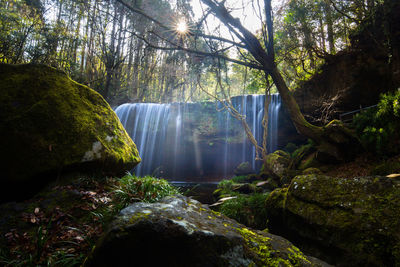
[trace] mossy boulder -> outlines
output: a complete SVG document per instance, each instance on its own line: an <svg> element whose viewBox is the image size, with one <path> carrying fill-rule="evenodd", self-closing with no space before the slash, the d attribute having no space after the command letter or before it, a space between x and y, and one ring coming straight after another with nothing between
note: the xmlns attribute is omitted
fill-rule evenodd
<svg viewBox="0 0 400 267"><path fill-rule="evenodd" d="M290 162L290 155L286 152L281 150L277 150L267 156L261 170L261 173L265 173L271 175L275 177L281 177L284 175L285 171L289 166Z"/></svg>
<svg viewBox="0 0 400 267"><path fill-rule="evenodd" d="M281 185L283 180L289 180L293 177L291 172L292 162L290 155L286 152L281 150L277 150L267 156L261 169L260 174L261 176L274 178Z"/></svg>
<svg viewBox="0 0 400 267"><path fill-rule="evenodd" d="M333 264L341 266L399 266L400 260L400 237L399 233L400 225L399 215L400 207L400 181L380 176L349 178L334 178L322 175L310 174L295 177L288 188L278 189L272 192L266 202L266 208L268 212L269 228L272 232L280 234L290 239L303 250L319 257Z"/></svg>
<svg viewBox="0 0 400 267"><path fill-rule="evenodd" d="M282 238L263 231L252 230L221 214L213 211L199 202L182 196L174 196L163 199L160 203L135 203L122 210L105 235L99 242L85 262L85 266L135 266L139 264L150 266L269 266L324 266L324 263L316 259L306 256L288 241Z"/></svg>
<svg viewBox="0 0 400 267"><path fill-rule="evenodd" d="M51 179L55 179L61 172L75 170L120 175L131 169L141 161L135 145L124 129L117 116L100 94L89 88L73 81L64 73L53 68L42 65L16 65L0 64L0 131L2 135L0 142L1 165L2 175L0 182L0 194L2 200L14 199L27 193L32 193Z"/></svg>

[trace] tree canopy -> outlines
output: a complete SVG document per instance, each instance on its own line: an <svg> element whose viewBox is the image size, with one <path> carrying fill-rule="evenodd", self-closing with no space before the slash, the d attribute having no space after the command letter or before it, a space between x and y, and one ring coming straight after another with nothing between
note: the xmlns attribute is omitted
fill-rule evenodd
<svg viewBox="0 0 400 267"><path fill-rule="evenodd" d="M208 20L211 15L207 5L202 5L204 14L197 10L195 15L191 2L183 0L110 1L92 0L88 1L74 0L7 0L0 3L0 62L13 63L45 63L64 70L75 79L94 88L113 104L126 101L149 102L194 101L210 98L198 86L199 80L209 92L215 93L215 68L224 69L224 83L231 86L232 94L263 92L267 82L255 60L244 48L243 39L229 38L235 31L223 30L223 25L209 25L217 22ZM274 6L275 50L277 64L289 86L314 74L327 55L336 53L348 46L350 33L355 30L362 21L371 16L373 9L383 1L290 0ZM236 7L234 3L226 2L227 10L237 12L246 7L252 9L259 18L259 26L255 36L261 40L266 33L265 14L263 7L268 1L242 1L242 7ZM189 26L187 34L180 34L175 29L176 24L182 20ZM164 49L173 43L181 45L186 51L195 50L202 53L185 53L180 49ZM141 13L131 13L127 6L141 11ZM232 64L225 60L229 57L235 63L242 62L242 65Z"/></svg>

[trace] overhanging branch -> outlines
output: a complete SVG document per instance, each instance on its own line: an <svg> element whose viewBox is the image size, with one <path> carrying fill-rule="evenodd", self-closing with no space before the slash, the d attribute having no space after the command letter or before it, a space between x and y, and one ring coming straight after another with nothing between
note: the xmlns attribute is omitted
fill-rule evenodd
<svg viewBox="0 0 400 267"><path fill-rule="evenodd" d="M173 47L166 47L155 45L150 42L146 39L140 36L137 37L139 38L145 42L148 47L155 49L167 51L184 51L188 53L195 54L203 56L218 58L223 59L230 62L249 67L254 69L263 70L263 66L255 64L254 63L246 62L230 58L223 55L217 53L213 53L190 49L177 45Z"/></svg>

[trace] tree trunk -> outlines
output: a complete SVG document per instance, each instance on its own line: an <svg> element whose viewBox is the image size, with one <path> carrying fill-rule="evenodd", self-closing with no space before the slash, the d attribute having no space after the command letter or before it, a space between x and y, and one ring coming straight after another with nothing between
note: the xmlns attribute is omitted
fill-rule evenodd
<svg viewBox="0 0 400 267"><path fill-rule="evenodd" d="M279 92L283 103L288 112L295 127L299 133L315 141L318 146L319 151L324 160L332 161L337 160L341 161L353 158L358 151L358 141L354 134L339 121L334 121L323 127L313 125L306 121L297 103L286 84L274 61L274 55L267 52L261 45L258 39L241 24L239 20L234 18L226 9L223 5L212 0L202 0L205 4L209 6L215 15L229 28L235 28L234 34L246 44L246 48L262 66L266 75L270 75ZM272 16L267 15L267 29L272 30ZM357 148L353 150L348 149L352 146ZM268 36L273 36L273 33L268 33ZM267 13L273 10L266 10ZM267 3L272 0L266 0Z"/></svg>
<svg viewBox="0 0 400 267"><path fill-rule="evenodd" d="M324 12L325 10L327 28L328 36L328 41L330 50L330 54L334 54L336 53L334 39L333 23L332 18L332 13L330 4L330 0L325 0L324 7Z"/></svg>

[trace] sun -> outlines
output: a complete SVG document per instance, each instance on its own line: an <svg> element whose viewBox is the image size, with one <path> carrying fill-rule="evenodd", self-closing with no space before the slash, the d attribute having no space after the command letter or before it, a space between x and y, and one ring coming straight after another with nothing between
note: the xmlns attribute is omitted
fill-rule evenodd
<svg viewBox="0 0 400 267"><path fill-rule="evenodd" d="M177 23L176 27L176 31L180 34L183 35L187 33L189 28L188 27L188 26L185 20L181 20Z"/></svg>

